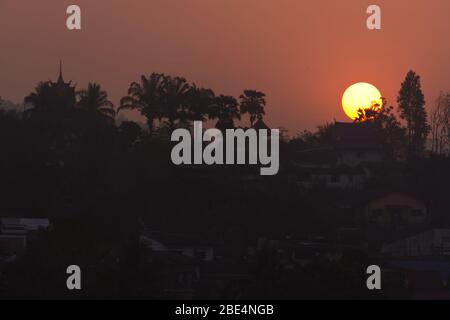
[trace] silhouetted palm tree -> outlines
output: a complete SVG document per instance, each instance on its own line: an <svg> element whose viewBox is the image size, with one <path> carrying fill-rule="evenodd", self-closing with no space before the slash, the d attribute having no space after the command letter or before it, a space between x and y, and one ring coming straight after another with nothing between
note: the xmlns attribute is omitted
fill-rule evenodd
<svg viewBox="0 0 450 320"><path fill-rule="evenodd" d="M115 115L115 111L112 102L108 100L108 95L106 91L102 90L100 85L95 83L89 83L87 90L80 90L77 94L79 98L78 106L84 110L90 113L97 113L107 117L114 120Z"/></svg>
<svg viewBox="0 0 450 320"><path fill-rule="evenodd" d="M214 104L211 108L209 115L210 119L218 119L218 122L216 124L216 128L223 130L228 129L234 128L234 119L240 119L239 105L237 101L234 97L230 96L221 95L214 98Z"/></svg>
<svg viewBox="0 0 450 320"><path fill-rule="evenodd" d="M172 130L175 129L176 125L175 123L177 119L182 123L186 123L189 119L189 101L192 88L185 78L179 77L167 77L166 82L163 99L163 115L167 120L167 125L171 131Z"/></svg>
<svg viewBox="0 0 450 320"><path fill-rule="evenodd" d="M205 121L206 116L208 116L214 104L215 95L212 89L199 88L193 85L190 91L189 96L189 116L190 120L197 121Z"/></svg>
<svg viewBox="0 0 450 320"><path fill-rule="evenodd" d="M164 93L167 82L165 74L152 73L148 78L142 74L140 83L134 82L131 84L128 90L128 96L123 97L120 103L121 105L118 110L138 110L142 115L146 117L150 135L152 135L155 120L162 117L162 110Z"/></svg>
<svg viewBox="0 0 450 320"><path fill-rule="evenodd" d="M262 116L266 114L264 109L266 104L265 98L265 94L261 92L253 90L245 90L243 95L240 96L240 108L242 114L249 113L251 126L254 124L257 119L262 119Z"/></svg>
<svg viewBox="0 0 450 320"><path fill-rule="evenodd" d="M25 111L23 115L27 118L39 111L43 111L49 107L50 98L49 95L49 82L40 82L36 87L34 92L30 93L29 95L25 97L24 102L27 105L31 106L31 108Z"/></svg>

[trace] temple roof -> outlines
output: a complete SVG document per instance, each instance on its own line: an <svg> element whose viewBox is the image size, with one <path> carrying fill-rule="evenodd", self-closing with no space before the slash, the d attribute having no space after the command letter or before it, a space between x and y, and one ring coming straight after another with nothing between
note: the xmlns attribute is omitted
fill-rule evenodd
<svg viewBox="0 0 450 320"><path fill-rule="evenodd" d="M60 61L60 66L59 75L57 83L64 83L62 72L62 61Z"/></svg>
<svg viewBox="0 0 450 320"><path fill-rule="evenodd" d="M73 89L74 87L75 86L71 86L71 81L67 82L67 83L64 81L62 69L62 61L60 61L60 65L58 78L56 82L50 81L50 85L53 87L58 87L62 88L64 87L68 89Z"/></svg>
<svg viewBox="0 0 450 320"><path fill-rule="evenodd" d="M369 123L352 123L336 122L332 130L335 147L342 148L350 148L365 149L380 148L380 138L378 133L376 129L373 124Z"/></svg>

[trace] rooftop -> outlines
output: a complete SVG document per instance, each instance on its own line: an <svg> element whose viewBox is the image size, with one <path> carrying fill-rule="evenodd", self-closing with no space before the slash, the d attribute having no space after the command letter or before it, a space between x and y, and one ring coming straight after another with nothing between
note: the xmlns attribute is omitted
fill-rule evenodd
<svg viewBox="0 0 450 320"><path fill-rule="evenodd" d="M332 132L334 143L337 148L346 149L372 149L381 147L380 140L379 136L375 127L372 123L365 122L363 123L356 123L336 122L332 130Z"/></svg>

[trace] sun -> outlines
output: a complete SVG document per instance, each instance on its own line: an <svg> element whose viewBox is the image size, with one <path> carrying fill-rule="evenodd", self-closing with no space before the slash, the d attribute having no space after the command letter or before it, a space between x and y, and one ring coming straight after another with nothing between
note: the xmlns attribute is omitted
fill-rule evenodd
<svg viewBox="0 0 450 320"><path fill-rule="evenodd" d="M379 90L374 86L368 83L360 82L354 84L347 88L343 95L342 100L342 105L343 109L346 114L350 119L355 120L358 116L358 109L365 109L371 107L375 103L382 105L382 96Z"/></svg>

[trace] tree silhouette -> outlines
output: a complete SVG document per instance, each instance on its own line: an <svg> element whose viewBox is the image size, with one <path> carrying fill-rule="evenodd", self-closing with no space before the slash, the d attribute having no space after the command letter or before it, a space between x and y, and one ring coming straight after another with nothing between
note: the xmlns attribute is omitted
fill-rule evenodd
<svg viewBox="0 0 450 320"><path fill-rule="evenodd" d="M29 117L38 112L45 112L49 107L50 102L49 89L49 82L40 82L36 87L34 92L30 93L29 95L25 97L24 102L32 107L26 111L24 115L25 117Z"/></svg>
<svg viewBox="0 0 450 320"><path fill-rule="evenodd" d="M262 118L263 115L265 115L265 111L264 109L266 105L265 94L261 92L253 90L245 90L243 95L240 96L240 110L242 114L249 113L251 126L253 126L256 120Z"/></svg>
<svg viewBox="0 0 450 320"><path fill-rule="evenodd" d="M185 124L190 118L189 98L191 93L192 88L185 78L181 77L166 77L164 92L162 99L162 113L163 117L167 119L166 124L170 130L174 130L176 127L176 120L179 120L180 122Z"/></svg>
<svg viewBox="0 0 450 320"><path fill-rule="evenodd" d="M127 95L121 99L121 104L119 111L125 109L137 110L146 117L151 135L154 128L154 121L157 119L164 124L165 128L173 130L178 126L188 126L190 121L204 121L207 115L209 115L215 102L215 95L212 90L198 87L194 84L190 84L185 78L167 76L163 74L153 73L148 78L142 75L140 84L135 82L131 84Z"/></svg>
<svg viewBox="0 0 450 320"><path fill-rule="evenodd" d="M421 88L420 76L413 71L409 71L405 78L405 79L401 86L397 100L401 119L405 120L407 127L408 149L410 154L417 156L424 150L426 139L430 131L430 127L427 120L427 114L425 108L425 100Z"/></svg>
<svg viewBox="0 0 450 320"><path fill-rule="evenodd" d="M237 100L233 96L218 95L214 100L214 104L212 107L209 115L210 119L218 119L218 122L216 124L216 128L222 130L234 128L234 119L240 119L239 105Z"/></svg>
<svg viewBox="0 0 450 320"><path fill-rule="evenodd" d="M138 140L142 133L142 130L140 126L134 122L128 121L123 121L118 128L120 136L120 142L124 145L128 147L133 146L136 141Z"/></svg>
<svg viewBox="0 0 450 320"><path fill-rule="evenodd" d="M382 103L374 102L371 107L364 109L358 109L358 116L354 121L359 123L366 122L372 123L377 130L378 130L382 145L388 157L393 158L400 158L404 156L405 148L407 144L405 133L405 129L401 125L397 118L393 112L394 108L392 106L388 106L386 98L381 98Z"/></svg>
<svg viewBox="0 0 450 320"><path fill-rule="evenodd" d="M215 96L214 92L210 89L200 88L194 85L193 85L189 93L188 101L189 109L189 116L190 120L199 121L205 121L207 116L209 115L214 104Z"/></svg>
<svg viewBox="0 0 450 320"><path fill-rule="evenodd" d="M333 132L335 125L334 123L326 123L323 125L318 126L316 131L313 132L309 130L305 130L297 135L295 138L290 141L290 144L301 150L304 150L318 148L327 148L333 145Z"/></svg>
<svg viewBox="0 0 450 320"><path fill-rule="evenodd" d="M398 120L393 111L395 109L391 106L388 106L386 101L387 100L383 99L383 106L373 121L380 134L382 145L387 156L394 159L404 158L406 151L407 146L406 129L401 126L401 124Z"/></svg>
<svg viewBox="0 0 450 320"><path fill-rule="evenodd" d="M114 120L115 115L115 111L112 102L108 100L108 95L106 91L102 90L100 85L95 83L89 83L87 89L81 90L77 92L79 99L77 105L82 109L92 114L99 114L107 117Z"/></svg>
<svg viewBox="0 0 450 320"><path fill-rule="evenodd" d="M432 151L437 154L445 154L450 152L450 94L446 94L440 93L440 94L437 100L436 105L431 115L431 123L432 145Z"/></svg>
<svg viewBox="0 0 450 320"><path fill-rule="evenodd" d="M146 117L150 135L152 135L154 127L154 121L161 118L162 114L162 108L163 104L164 92L166 85L166 77L164 74L156 73L152 73L148 78L142 74L141 79L141 83L133 82L128 89L128 95L122 98L120 104L118 111L125 110L138 110L142 115Z"/></svg>
<svg viewBox="0 0 450 320"><path fill-rule="evenodd" d="M371 121L375 120L380 113L383 106L383 104L378 103L380 102L373 101L370 107L366 108L362 108L358 109L357 114L359 115L353 120L356 122L362 122Z"/></svg>

